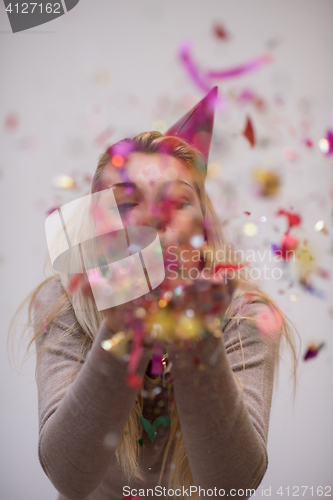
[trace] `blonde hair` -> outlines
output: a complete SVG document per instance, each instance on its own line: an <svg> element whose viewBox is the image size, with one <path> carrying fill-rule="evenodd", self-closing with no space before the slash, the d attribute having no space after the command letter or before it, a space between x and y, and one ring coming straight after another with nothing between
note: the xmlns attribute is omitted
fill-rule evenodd
<svg viewBox="0 0 333 500"><path fill-rule="evenodd" d="M166 153L182 161L192 172L205 220L205 232L208 248L212 250L211 266L214 261L216 251L228 245L222 234L219 221L205 188L205 166L202 157L198 151L180 138L164 136L158 132L146 132L138 135L133 140L127 139L121 141L101 155L92 183L92 193L101 189L103 173L106 167L110 165L112 156L119 146L130 152L137 151L148 154ZM93 301L86 298L79 287L72 293L68 291L70 276L64 273L57 273L65 292L60 298L47 312L47 318L35 326L35 331L30 341L28 350L37 337L59 314L73 310L77 321L82 330L82 359L89 350L103 318L102 313L98 311ZM244 269L240 269L237 278L237 288L225 315L225 324L232 319L239 323L244 316L236 315L239 311L239 304L246 303L250 298L272 306L281 319L281 335L290 347L293 359L294 396L296 385L296 370L298 361L292 325L273 300L245 275ZM181 485L188 487L194 483L187 456L176 405L172 403L169 407L169 414L171 422L170 434L164 453L162 466L159 478L159 483L167 464L171 464L168 488L175 488ZM143 407L143 397L138 392L138 404L134 405L116 451L117 460L128 480L135 478L143 480L143 475L139 465L140 446L138 442L142 435L143 430L139 422ZM32 325L34 304L39 293L45 284L54 277L50 277L38 286L29 296L29 325ZM79 231L83 230L85 219L83 214L77 225ZM71 335L76 326L72 325L63 335ZM279 353L276 354L275 367L277 373L279 362ZM235 374L236 382L241 387L239 380ZM169 384L169 397L172 393ZM80 363L76 366L79 370Z"/></svg>

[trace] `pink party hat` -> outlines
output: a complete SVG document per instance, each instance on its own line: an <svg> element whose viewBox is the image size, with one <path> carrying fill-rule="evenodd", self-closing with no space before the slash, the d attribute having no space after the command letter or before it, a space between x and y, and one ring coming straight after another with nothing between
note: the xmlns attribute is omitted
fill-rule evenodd
<svg viewBox="0 0 333 500"><path fill-rule="evenodd" d="M212 136L216 103L217 99L218 88L216 85L204 98L171 127L168 130L164 135L167 136L175 136L179 137L195 147L201 152L205 160L206 168L208 163L208 159Z"/></svg>

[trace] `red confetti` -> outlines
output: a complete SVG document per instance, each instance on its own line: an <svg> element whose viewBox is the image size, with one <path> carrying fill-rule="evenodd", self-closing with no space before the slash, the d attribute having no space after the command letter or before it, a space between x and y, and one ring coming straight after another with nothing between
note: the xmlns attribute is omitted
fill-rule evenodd
<svg viewBox="0 0 333 500"><path fill-rule="evenodd" d="M142 383L142 378L138 375L135 373L131 373L127 375L126 380L127 385L133 389L137 391L138 391L141 389Z"/></svg>
<svg viewBox="0 0 333 500"><path fill-rule="evenodd" d="M213 27L213 32L215 37L221 40L226 40L229 38L229 34L221 23L215 23Z"/></svg>
<svg viewBox="0 0 333 500"><path fill-rule="evenodd" d="M73 293L76 289L81 281L84 277L84 274L82 273L78 273L80 274L75 274L72 279L71 279L67 288L67 290L69 293Z"/></svg>
<svg viewBox="0 0 333 500"><path fill-rule="evenodd" d="M13 132L18 128L19 119L17 114L13 112L7 115L5 119L5 124L4 124L6 132L12 133Z"/></svg>
<svg viewBox="0 0 333 500"><path fill-rule="evenodd" d="M245 211L244 214L248 216L252 215L251 214L251 212L249 212Z"/></svg>
<svg viewBox="0 0 333 500"><path fill-rule="evenodd" d="M242 134L249 142L252 148L254 147L255 143L255 136L254 131L251 120L247 115L247 119L244 131L243 130Z"/></svg>
<svg viewBox="0 0 333 500"><path fill-rule="evenodd" d="M302 221L301 216L298 214L289 212L284 210L285 209L281 209L277 211L276 216L280 216L283 215L287 217L288 223L288 227L287 231L288 233L291 228L291 227L300 225Z"/></svg>
<svg viewBox="0 0 333 500"><path fill-rule="evenodd" d="M283 260L288 261L290 257L289 253L297 248L299 243L297 239L293 237L287 232L284 236L283 239L281 247L281 255L283 259Z"/></svg>
<svg viewBox="0 0 333 500"><path fill-rule="evenodd" d="M95 138L94 143L95 146L97 147L101 147L110 137L114 132L116 130L110 126L109 126Z"/></svg>

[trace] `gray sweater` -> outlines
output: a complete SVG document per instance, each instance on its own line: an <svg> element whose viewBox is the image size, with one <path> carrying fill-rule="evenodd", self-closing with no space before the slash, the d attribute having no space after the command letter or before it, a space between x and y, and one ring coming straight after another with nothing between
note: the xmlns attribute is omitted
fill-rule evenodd
<svg viewBox="0 0 333 500"><path fill-rule="evenodd" d="M148 488L154 489L157 484L164 450L171 427L158 426L156 438L152 443L144 430L140 462L146 481L128 481L117 464L113 446L106 446L107 440L121 435L138 395L126 384L127 361L114 357L101 347L101 341L112 335L103 322L98 330L88 354L79 363L79 373L74 377L71 373L80 358L82 343L82 332L73 312L61 314L36 340L36 351L38 359L37 378L39 409L39 460L44 471L60 494L57 500L119 500L128 494L125 485L137 490L144 489L149 498L167 498L146 492ZM211 336L201 341L193 351L169 349L175 398L187 455L195 486L205 489L224 489L227 495L230 489L258 489L268 466L267 441L274 375L274 362L279 350L279 342L266 343L261 339L254 321L242 320L238 326L234 320L225 325L221 339ZM59 280L52 280L42 288L39 298L42 304L40 312L58 299L63 292ZM137 371L144 379L146 389L156 383L146 375L151 353L145 349ZM254 317L267 306L259 302L245 304L239 312L244 316ZM148 400L144 399L144 416L152 422L157 416L151 412ZM70 325L76 325L76 330L69 336L62 335ZM167 466L161 485L166 487L169 470ZM41 356L46 340L54 343ZM252 493L232 497L245 499L250 497ZM189 492L182 493L178 498L188 498ZM167 415L167 407L158 415ZM240 388L234 374L239 378Z"/></svg>

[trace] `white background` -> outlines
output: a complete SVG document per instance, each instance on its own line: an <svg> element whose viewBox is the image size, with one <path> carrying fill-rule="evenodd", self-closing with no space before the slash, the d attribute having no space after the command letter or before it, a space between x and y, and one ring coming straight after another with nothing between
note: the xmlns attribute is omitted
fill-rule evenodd
<svg viewBox="0 0 333 500"><path fill-rule="evenodd" d="M286 227L285 219L275 217L276 209L292 207L303 217L302 227L293 233L307 238L314 252L317 267L332 272L332 157L324 157L316 144L332 125L333 97L333 2L329 0L205 0L132 1L82 0L73 10L57 20L21 33L12 34L3 3L0 7L1 94L0 119L1 286L1 437L0 498L6 500L44 500L56 498L56 492L38 463L37 450L38 437L37 394L34 379L34 351L20 376L9 365L6 349L6 337L10 321L18 305L43 278L43 265L46 254L44 223L46 210L83 194L89 187L83 176L93 173L100 155L108 144L152 128L155 120L163 120L169 126L204 96L186 74L177 56L180 43L185 40L193 40L195 57L202 68L229 68L269 51L274 57L273 63L240 77L218 82L220 92L228 97L228 111L217 114L211 158L221 165L221 175L206 182L222 221L228 221L228 235L242 248L268 249L271 242L280 242ZM300 358L299 382L294 409L292 403L292 383L289 377L290 360L286 352L281 368L278 387L274 393L269 434L269 468L261 486L272 489L272 498L280 498L276 492L281 485L287 497L287 486L333 486L332 399L332 310L331 279L323 279L314 272L312 278L314 286L326 292L325 300L303 290L287 265L284 274L288 279L262 283L298 328L302 341L300 348L303 355L310 340L327 343L316 359L305 362ZM251 170L257 166L279 169L283 185L277 197L270 199L254 197L251 185ZM241 107L231 96L251 87L267 104L267 112L261 113L251 105ZM241 134L247 114L251 115L258 138L272 137L270 143L252 149ZM80 186L67 194L51 186L52 176L72 173ZM219 40L211 34L213 21L221 21L231 35L228 41ZM309 135L316 147L308 149L302 141L301 119L309 120ZM252 239L242 235L242 224L252 221L259 226L259 234ZM18 113L19 125L12 133L3 125L9 113ZM101 145L95 146L94 139L109 126L114 129L113 135ZM290 163L283 157L285 147L293 148L298 157ZM325 219L327 234L314 232L314 223ZM267 217L267 223L259 222L262 215ZM292 294L299 299L294 302L289 299ZM290 275L295 278L289 289ZM312 498L309 490L303 498ZM247 219L243 211L252 212ZM18 354L24 355L24 344ZM262 496L260 487L255 496Z"/></svg>

